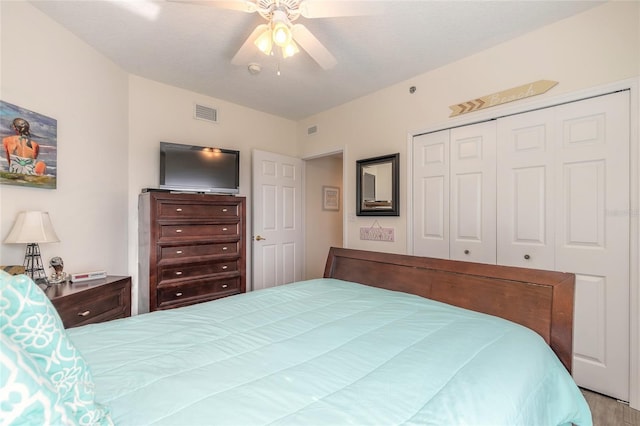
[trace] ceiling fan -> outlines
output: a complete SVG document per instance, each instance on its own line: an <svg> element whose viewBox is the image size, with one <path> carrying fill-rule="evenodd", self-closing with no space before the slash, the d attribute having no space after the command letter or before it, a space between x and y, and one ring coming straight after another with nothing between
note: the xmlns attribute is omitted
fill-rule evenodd
<svg viewBox="0 0 640 426"><path fill-rule="evenodd" d="M233 57L231 62L235 65L247 65L256 48L267 55L281 54L285 58L295 55L302 47L324 70L333 68L337 62L335 58L323 44L301 23L292 23L301 17L308 18L325 18L329 17L369 15L379 13L373 2L340 0L202 0L169 0L178 2L201 4L219 8L235 10L251 13L258 12L268 23L258 25Z"/></svg>

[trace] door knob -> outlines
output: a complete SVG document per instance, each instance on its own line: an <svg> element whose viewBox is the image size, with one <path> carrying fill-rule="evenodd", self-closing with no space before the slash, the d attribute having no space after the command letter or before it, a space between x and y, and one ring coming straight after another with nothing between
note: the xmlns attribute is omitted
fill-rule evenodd
<svg viewBox="0 0 640 426"><path fill-rule="evenodd" d="M258 241L266 240L266 238L264 238L259 235L255 237L255 240Z"/></svg>

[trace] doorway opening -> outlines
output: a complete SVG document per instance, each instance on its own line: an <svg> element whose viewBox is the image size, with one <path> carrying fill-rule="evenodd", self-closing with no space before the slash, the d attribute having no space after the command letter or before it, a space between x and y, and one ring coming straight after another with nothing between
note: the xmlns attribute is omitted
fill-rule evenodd
<svg viewBox="0 0 640 426"><path fill-rule="evenodd" d="M305 279L322 278L326 260L330 246L343 247L343 241L344 193L343 188L343 152L341 151L306 159L305 160L305 209ZM335 188L338 189L337 210L334 197L336 193Z"/></svg>

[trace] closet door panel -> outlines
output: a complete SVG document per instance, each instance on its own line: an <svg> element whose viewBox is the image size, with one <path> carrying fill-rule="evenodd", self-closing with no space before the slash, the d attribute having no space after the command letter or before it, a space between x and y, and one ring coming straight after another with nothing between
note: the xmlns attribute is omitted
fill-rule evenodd
<svg viewBox="0 0 640 426"><path fill-rule="evenodd" d="M595 249L585 252L596 260L601 257L599 252L605 248L606 197L605 162L601 159L593 161L584 161L565 163L562 172L564 179L562 186L562 198L564 202L564 222L565 227L561 247L572 249L590 248Z"/></svg>
<svg viewBox="0 0 640 426"><path fill-rule="evenodd" d="M554 189L554 114L552 108L498 119L497 128L497 224L497 264L542 269L554 269L555 264L553 215Z"/></svg>
<svg viewBox="0 0 640 426"><path fill-rule="evenodd" d="M457 209L457 218L454 232L458 241L482 242L482 173L467 173L456 175L454 184L456 187L454 191L456 195L455 205Z"/></svg>
<svg viewBox="0 0 640 426"><path fill-rule="evenodd" d="M626 401L629 397L629 224L630 215L629 192L629 92L621 92L556 107L557 122L556 169L558 183L556 233L557 270L576 273L576 288L574 328L574 377L579 385Z"/></svg>
<svg viewBox="0 0 640 426"><path fill-rule="evenodd" d="M414 231L413 242L415 255L449 259L449 129L438 132L413 137L413 200L414 212L413 227Z"/></svg>
<svg viewBox="0 0 640 426"><path fill-rule="evenodd" d="M482 123L451 129L450 134L451 164L450 168L451 182L450 210L451 216L450 259L496 264L496 199L495 195L496 181L496 121Z"/></svg>
<svg viewBox="0 0 640 426"><path fill-rule="evenodd" d="M541 166L535 167L526 167L513 171L514 195L513 215L514 221L514 230L513 241L518 244L525 244L544 245L547 240L545 231L547 227L545 216L546 196L546 168Z"/></svg>

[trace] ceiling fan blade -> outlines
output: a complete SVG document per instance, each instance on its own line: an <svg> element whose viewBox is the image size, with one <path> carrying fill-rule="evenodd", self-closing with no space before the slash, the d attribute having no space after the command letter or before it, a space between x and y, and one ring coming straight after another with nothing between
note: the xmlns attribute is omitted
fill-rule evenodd
<svg viewBox="0 0 640 426"><path fill-rule="evenodd" d="M250 0L166 0L170 2L180 3L201 5L214 7L224 9L234 10L241 11L249 13L255 12L257 9L256 3Z"/></svg>
<svg viewBox="0 0 640 426"><path fill-rule="evenodd" d="M376 1L340 0L302 0L299 6L301 15L306 18L318 18L335 17L376 15L384 13L386 2Z"/></svg>
<svg viewBox="0 0 640 426"><path fill-rule="evenodd" d="M237 65L247 65L250 58L254 55L257 50L257 48L253 42L269 27L267 24L259 24L254 30L246 40L238 51L234 56L231 61L232 64Z"/></svg>
<svg viewBox="0 0 640 426"><path fill-rule="evenodd" d="M333 68L337 63L336 59L304 25L300 24L293 25L292 31L293 39L325 70Z"/></svg>

